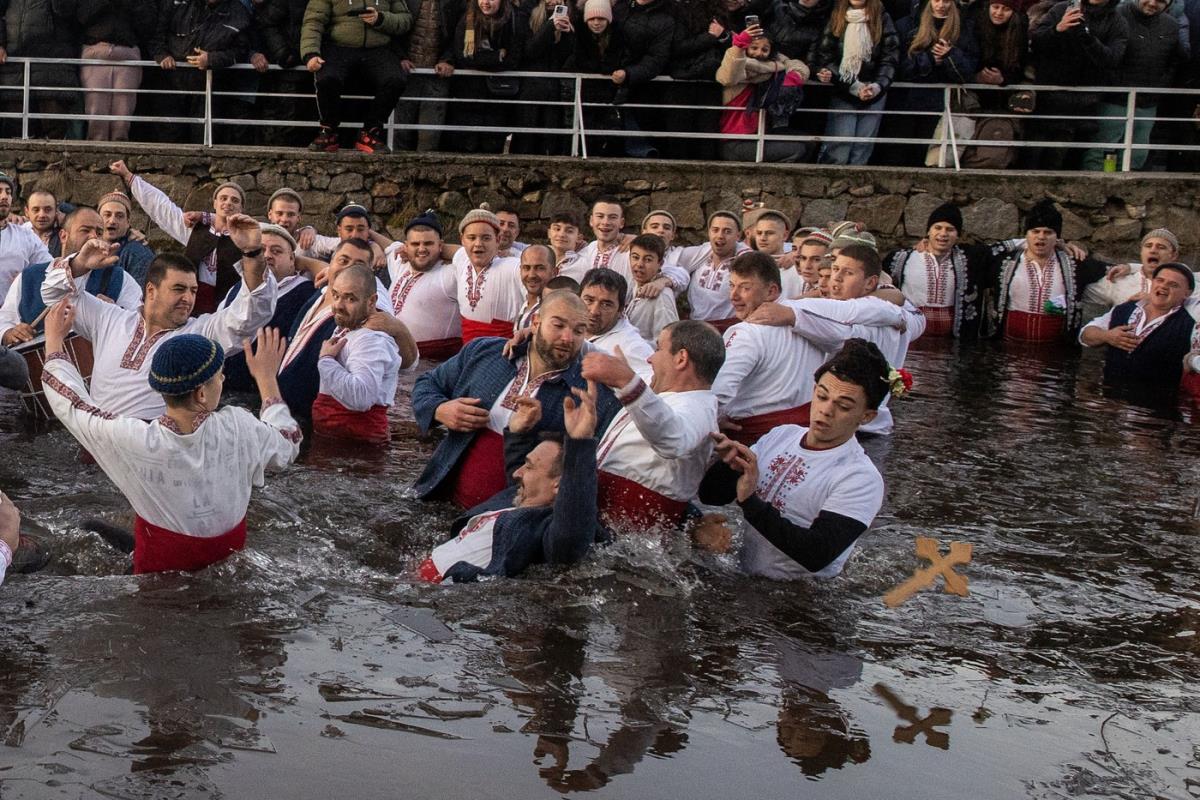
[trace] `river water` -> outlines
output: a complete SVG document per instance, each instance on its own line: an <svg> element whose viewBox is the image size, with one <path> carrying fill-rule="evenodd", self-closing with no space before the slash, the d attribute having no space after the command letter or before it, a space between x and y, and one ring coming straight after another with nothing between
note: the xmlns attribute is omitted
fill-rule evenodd
<svg viewBox="0 0 1200 800"><path fill-rule="evenodd" d="M885 507L841 577L829 583L788 585L738 577L724 560L695 557L681 541L626 539L570 570L536 570L524 578L456 587L414 586L405 571L444 536L451 509L410 500L405 490L433 445L417 440L402 403L395 415L396 441L387 455L312 453L257 494L250 508L250 547L227 562L194 575L126 576L126 561L75 524L87 515L131 522L123 500L96 468L79 466L72 438L56 425L33 429L0 400L0 482L55 553L46 572L12 578L0 590L0 798L422 797L529 798L586 792L612 798L831 798L1200 797L1200 521L1192 515L1200 485L1200 430L1193 411L1138 409L1103 395L1095 353L1022 351L998 342L965 349L925 341L910 356L916 391L897 406L898 435L868 444L888 483ZM916 568L915 536L972 543L968 598L930 589L893 610L880 597Z"/></svg>

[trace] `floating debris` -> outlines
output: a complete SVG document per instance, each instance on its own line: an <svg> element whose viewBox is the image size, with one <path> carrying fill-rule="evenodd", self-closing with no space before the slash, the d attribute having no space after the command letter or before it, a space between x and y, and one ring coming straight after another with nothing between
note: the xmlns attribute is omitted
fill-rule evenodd
<svg viewBox="0 0 1200 800"><path fill-rule="evenodd" d="M360 725L382 729L399 731L448 740L461 740L463 737L414 725L397 720L390 716L381 716L360 711L354 711L347 715L338 715L330 718L351 724Z"/></svg>

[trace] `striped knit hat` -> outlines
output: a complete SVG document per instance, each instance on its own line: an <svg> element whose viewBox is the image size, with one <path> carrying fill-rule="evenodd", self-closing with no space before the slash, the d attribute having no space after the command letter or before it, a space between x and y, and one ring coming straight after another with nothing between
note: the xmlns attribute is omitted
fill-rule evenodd
<svg viewBox="0 0 1200 800"><path fill-rule="evenodd" d="M468 225L478 222L482 222L489 225L499 232L501 227L498 218L489 210L485 208L478 208L468 212L462 219L458 225L458 229L460 236Z"/></svg>
<svg viewBox="0 0 1200 800"><path fill-rule="evenodd" d="M149 384L152 390L167 396L182 396L190 393L204 384L222 370L225 352L216 342L196 334L182 334L169 339L158 349L152 360L149 378Z"/></svg>
<svg viewBox="0 0 1200 800"><path fill-rule="evenodd" d="M120 191L112 191L101 196L96 205L97 210L101 208L106 204L112 202L116 202L124 206L127 213L132 213L132 204L130 199L127 195Z"/></svg>
<svg viewBox="0 0 1200 800"><path fill-rule="evenodd" d="M791 236L793 240L800 238L802 242L811 241L816 241L828 247L832 243L833 239L832 235L827 231L821 228L808 226L810 227L799 227L794 230Z"/></svg>
<svg viewBox="0 0 1200 800"><path fill-rule="evenodd" d="M854 245L863 245L877 251L878 247L876 239L870 232L848 230L835 236L830 245L830 249L839 249Z"/></svg>

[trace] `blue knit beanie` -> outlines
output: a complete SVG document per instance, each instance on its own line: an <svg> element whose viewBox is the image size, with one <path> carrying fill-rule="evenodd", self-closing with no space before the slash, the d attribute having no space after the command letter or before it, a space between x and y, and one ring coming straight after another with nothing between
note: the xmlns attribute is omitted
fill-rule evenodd
<svg viewBox="0 0 1200 800"><path fill-rule="evenodd" d="M413 227L427 227L435 231L439 237L443 236L443 229L433 209L428 209L408 222L404 230L405 236Z"/></svg>
<svg viewBox="0 0 1200 800"><path fill-rule="evenodd" d="M149 379L150 387L155 391L168 396L178 396L188 394L201 386L222 370L224 358L223 349L214 341L196 334L183 334L171 338L158 349L152 360Z"/></svg>

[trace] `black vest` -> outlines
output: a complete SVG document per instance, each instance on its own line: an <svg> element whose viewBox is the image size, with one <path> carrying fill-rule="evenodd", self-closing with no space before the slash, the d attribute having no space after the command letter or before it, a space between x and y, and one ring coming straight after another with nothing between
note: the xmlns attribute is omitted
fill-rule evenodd
<svg viewBox="0 0 1200 800"><path fill-rule="evenodd" d="M1192 336L1196 323L1186 309L1178 308L1154 330L1131 353L1111 346L1105 351L1104 382L1111 384L1174 391L1178 388L1182 375L1183 359L1190 350ZM1110 317L1110 329L1127 324L1137 304L1134 300L1115 306Z"/></svg>

